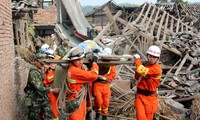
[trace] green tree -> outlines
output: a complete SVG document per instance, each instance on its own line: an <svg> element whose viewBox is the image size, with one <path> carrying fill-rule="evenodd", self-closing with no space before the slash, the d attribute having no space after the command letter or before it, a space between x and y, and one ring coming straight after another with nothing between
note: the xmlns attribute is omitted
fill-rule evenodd
<svg viewBox="0 0 200 120"><path fill-rule="evenodd" d="M127 3L120 3L119 6L130 7L138 6L139 5Z"/></svg>
<svg viewBox="0 0 200 120"><path fill-rule="evenodd" d="M187 3L187 0L171 0L171 2L175 2L180 4L184 4Z"/></svg>
<svg viewBox="0 0 200 120"><path fill-rule="evenodd" d="M168 0L157 0L157 2L163 3L164 2L168 2Z"/></svg>
<svg viewBox="0 0 200 120"><path fill-rule="evenodd" d="M82 10L84 14L85 15L86 15L91 12L96 8L100 6L82 6Z"/></svg>

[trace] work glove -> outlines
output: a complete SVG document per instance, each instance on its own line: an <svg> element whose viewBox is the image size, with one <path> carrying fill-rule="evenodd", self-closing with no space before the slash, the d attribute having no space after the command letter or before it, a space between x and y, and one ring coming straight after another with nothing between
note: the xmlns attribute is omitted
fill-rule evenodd
<svg viewBox="0 0 200 120"><path fill-rule="evenodd" d="M98 75L98 79L102 80L106 80L106 78L104 76L100 75Z"/></svg>
<svg viewBox="0 0 200 120"><path fill-rule="evenodd" d="M94 53L92 57L91 62L97 62L99 57L97 56L99 55Z"/></svg>
<svg viewBox="0 0 200 120"><path fill-rule="evenodd" d="M132 56L136 59L140 58L140 55L138 54L136 54Z"/></svg>

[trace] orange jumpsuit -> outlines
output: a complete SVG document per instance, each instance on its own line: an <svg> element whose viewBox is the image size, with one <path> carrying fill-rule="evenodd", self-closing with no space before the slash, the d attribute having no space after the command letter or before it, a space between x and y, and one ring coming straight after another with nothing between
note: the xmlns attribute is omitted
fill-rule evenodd
<svg viewBox="0 0 200 120"><path fill-rule="evenodd" d="M156 63L152 65L146 64L144 67L140 59L136 59L135 62L136 68L135 79L140 81L139 82L137 85L137 92L136 96L135 101L136 114L137 120L153 120L154 114L157 110L158 106L158 100L157 96L156 91L160 82L161 74L162 76L162 71L161 66L157 63Z"/></svg>
<svg viewBox="0 0 200 120"><path fill-rule="evenodd" d="M108 109L110 100L111 92L110 87L110 83L116 76L116 68L115 66L111 66L109 69L109 70L106 74L102 75L106 78L106 81L103 81L99 80L95 81L93 88L93 94L95 98L95 109L96 113L102 113L106 115L108 115Z"/></svg>
<svg viewBox="0 0 200 120"><path fill-rule="evenodd" d="M99 68L97 64L95 63L92 64L92 68L88 71L87 71L82 68L83 69L74 66L72 63L70 63L68 71L68 77L67 82L69 86L70 91L75 91L79 92L83 86L85 82L86 83L87 83L95 81L97 79L98 75ZM86 111L86 98L84 97L82 102L78 110L74 113L70 115L69 116L69 120L83 120L85 119ZM72 93L68 99L76 99L76 94L74 93Z"/></svg>
<svg viewBox="0 0 200 120"><path fill-rule="evenodd" d="M48 97L50 101L50 105L52 110L53 116L54 119L60 117L58 116L58 112L57 108L56 103L58 96L54 94L51 92L49 92L48 95ZM50 87L52 85L54 78L54 74L55 70L52 69L48 70L45 74L44 81L43 82L46 87Z"/></svg>

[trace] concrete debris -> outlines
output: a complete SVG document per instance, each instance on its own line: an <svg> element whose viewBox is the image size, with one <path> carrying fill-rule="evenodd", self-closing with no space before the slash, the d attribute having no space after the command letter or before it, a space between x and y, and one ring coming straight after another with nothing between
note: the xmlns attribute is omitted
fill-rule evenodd
<svg viewBox="0 0 200 120"><path fill-rule="evenodd" d="M192 120L196 120L200 119L200 94L197 94L196 97L192 102L191 110L190 119Z"/></svg>
<svg viewBox="0 0 200 120"><path fill-rule="evenodd" d="M166 105L170 107L176 114L183 114L184 115L187 110L185 109L183 105L177 102L172 99L165 99L164 101Z"/></svg>

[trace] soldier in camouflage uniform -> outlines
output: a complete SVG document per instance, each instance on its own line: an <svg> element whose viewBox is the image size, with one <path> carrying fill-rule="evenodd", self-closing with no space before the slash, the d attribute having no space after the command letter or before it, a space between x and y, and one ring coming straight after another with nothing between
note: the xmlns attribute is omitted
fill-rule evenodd
<svg viewBox="0 0 200 120"><path fill-rule="evenodd" d="M51 120L53 119L52 114L51 108L50 107L50 103L48 98L47 95L50 91L53 92L53 89L48 88L44 87L43 82L44 77L44 73L42 69L43 69L44 65L44 63L39 59L44 57L45 56L40 54L42 53L38 53L35 55L34 66L30 69L29 73L27 85L24 90L25 92L25 103L29 103L25 105L28 106L29 113L28 114L28 120L40 120L42 119L47 120ZM42 116L41 115L42 111L44 113L44 117Z"/></svg>
<svg viewBox="0 0 200 120"><path fill-rule="evenodd" d="M87 28L87 33L88 39L93 40L98 34L98 30L96 29L96 25L94 24L92 24L92 28L90 29L91 28Z"/></svg>
<svg viewBox="0 0 200 120"><path fill-rule="evenodd" d="M57 55L61 57L62 58L66 55L71 48L69 45L69 40L67 39L63 41L61 45L58 46L55 52L55 55Z"/></svg>

